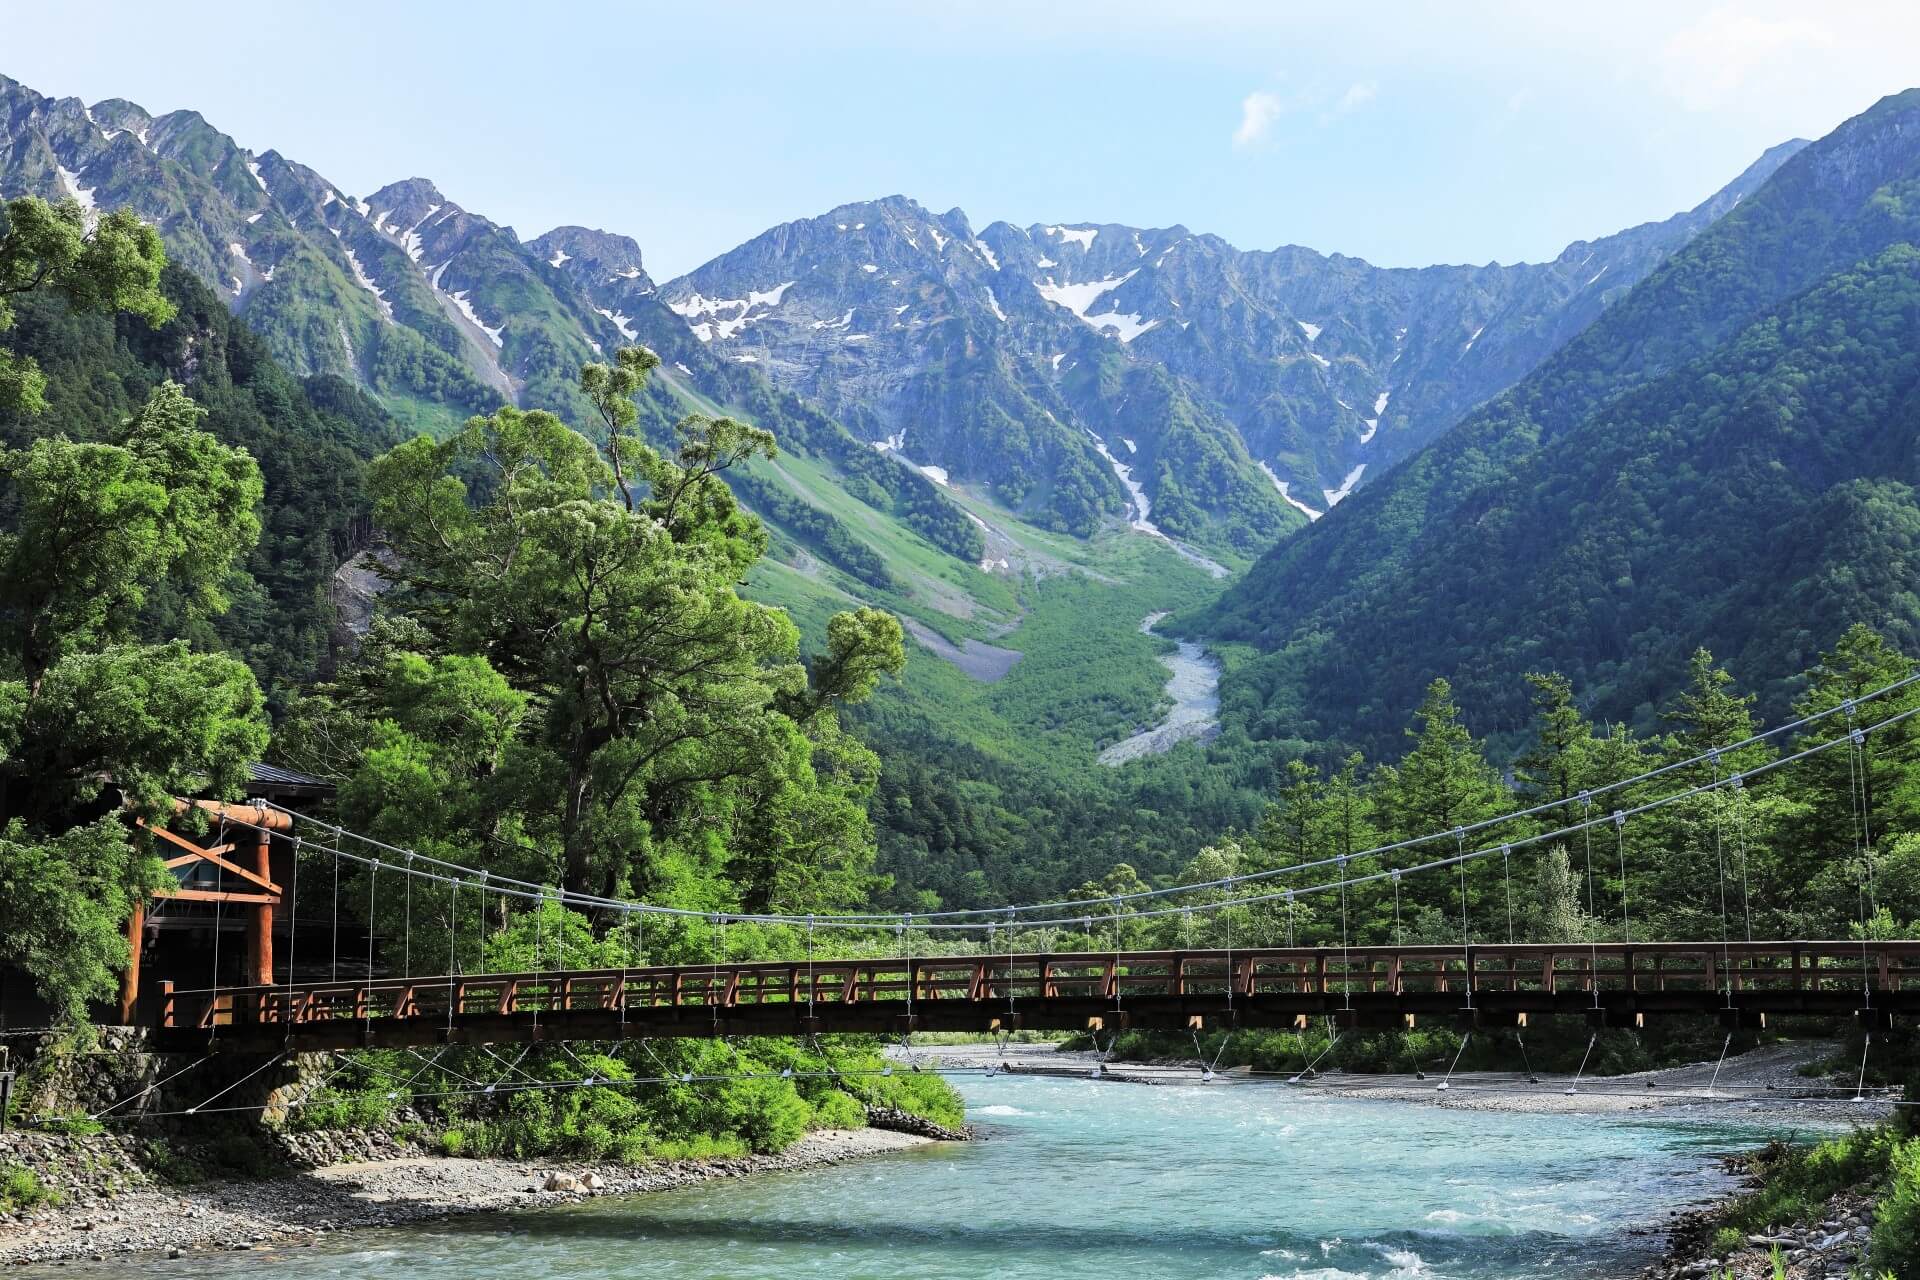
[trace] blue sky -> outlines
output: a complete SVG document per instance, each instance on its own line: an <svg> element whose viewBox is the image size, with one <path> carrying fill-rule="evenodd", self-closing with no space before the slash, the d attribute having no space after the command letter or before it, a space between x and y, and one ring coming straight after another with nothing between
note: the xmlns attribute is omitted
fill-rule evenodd
<svg viewBox="0 0 1920 1280"><path fill-rule="evenodd" d="M94 0L85 8L0 0L0 70L47 94L130 98L156 112L191 106L252 150L280 149L359 195L400 177L428 176L456 201L531 236L566 221L633 234L657 277L677 274L781 221L813 215L845 201L903 192L937 211L960 205L976 223L1106 221L1214 232L1247 249L1297 243L1390 265L1523 260L1697 203L1777 140L1822 134L1884 94L1920 83L1920 5L1743 3L1284 4L1054 0L945 6L845 2L689 4L169 3Z"/></svg>

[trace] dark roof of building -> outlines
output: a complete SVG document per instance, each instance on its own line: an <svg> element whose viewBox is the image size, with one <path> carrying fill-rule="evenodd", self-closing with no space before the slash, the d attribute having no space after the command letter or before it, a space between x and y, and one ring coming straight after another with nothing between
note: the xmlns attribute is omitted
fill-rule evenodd
<svg viewBox="0 0 1920 1280"><path fill-rule="evenodd" d="M263 763L254 763L249 766L251 790L268 791L296 789L331 793L335 785L329 780L301 772Z"/></svg>

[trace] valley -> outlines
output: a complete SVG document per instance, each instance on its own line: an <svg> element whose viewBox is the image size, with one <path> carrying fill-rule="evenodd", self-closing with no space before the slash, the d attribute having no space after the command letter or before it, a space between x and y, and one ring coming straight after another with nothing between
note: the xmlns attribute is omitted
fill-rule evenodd
<svg viewBox="0 0 1920 1280"><path fill-rule="evenodd" d="M1251 88L1215 148L1263 191L1260 248L1189 227L1246 195L1172 180L1194 156L1145 146L1162 112L1047 139L1045 111L983 143L997 99L940 114L930 154L1042 155L1081 205L988 220L998 181L917 171L880 143L918 94L891 94L861 32L861 76L814 84L724 131L753 68L635 125L630 111L688 56L669 42L611 78L573 59L568 92L622 98L560 129L553 68L464 134L426 129L410 99L357 158L305 122L57 96L0 74L0 1260L112 1263L107 1246L220 1249L209 1274L257 1274L256 1245L300 1275L589 1273L885 1270L906 1244L925 1275L1228 1274L1304 1280L1663 1275L1821 1280L1920 1267L1920 1146L1899 1095L1920 1089L1920 349L1920 88L1707 162L1639 119L1688 189L1622 165L1619 181L1681 213L1612 230L1481 164L1570 105L1514 95L1457 144L1333 182L1382 86ZM1474 220L1552 230L1536 261L1433 262L1284 243L1299 205L1441 217L1445 186L1484 183ZM706 200L712 244L673 262L646 217L675 198ZM263 136L380 169L363 196ZM400 1225L470 1207L541 1213L429 1231ZM811 166L791 187L760 180L773 142ZM799 137L802 106L840 95L829 138ZM436 60L411 74L470 105ZM489 166L453 163L485 128ZM396 1234L317 1244L348 1225Z"/></svg>

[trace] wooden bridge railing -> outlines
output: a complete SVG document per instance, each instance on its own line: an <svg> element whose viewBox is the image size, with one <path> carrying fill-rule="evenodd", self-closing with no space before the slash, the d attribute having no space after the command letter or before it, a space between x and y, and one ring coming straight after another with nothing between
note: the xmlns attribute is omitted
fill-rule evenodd
<svg viewBox="0 0 1920 1280"><path fill-rule="evenodd" d="M1550 944L1273 949L995 955L652 966L609 970L397 977L185 991L164 983L155 1021L161 1030L210 1032L229 1025L286 1031L347 1024L451 1027L478 1019L537 1020L595 1013L606 1019L672 1020L687 1035L703 1013L719 1028L732 1012L758 1010L837 1023L857 1009L912 1013L1003 1005L1011 1010L1227 1007L1293 1004L1448 1007L1482 1001L1515 1007L1568 1004L1568 995L1644 1004L1658 1011L1708 1011L1718 1003L1792 1010L1878 993L1920 1003L1920 942L1815 942Z"/></svg>

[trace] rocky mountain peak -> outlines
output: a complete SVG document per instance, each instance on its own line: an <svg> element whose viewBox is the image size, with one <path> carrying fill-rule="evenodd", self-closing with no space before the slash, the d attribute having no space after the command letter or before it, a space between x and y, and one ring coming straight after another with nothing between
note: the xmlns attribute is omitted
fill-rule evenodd
<svg viewBox="0 0 1920 1280"><path fill-rule="evenodd" d="M634 283L649 289L653 286L644 269L641 248L633 238L602 230L568 225L557 227L527 243L527 249L551 266L577 274L585 281L603 283L615 280Z"/></svg>
<svg viewBox="0 0 1920 1280"><path fill-rule="evenodd" d="M431 181L418 177L412 177L381 188L364 199L365 212L378 229L412 228L438 213L444 218L464 212L445 197Z"/></svg>
<svg viewBox="0 0 1920 1280"><path fill-rule="evenodd" d="M127 131L144 143L153 123L152 115L137 104L120 97L97 102L90 108L91 116L97 125L108 132Z"/></svg>

